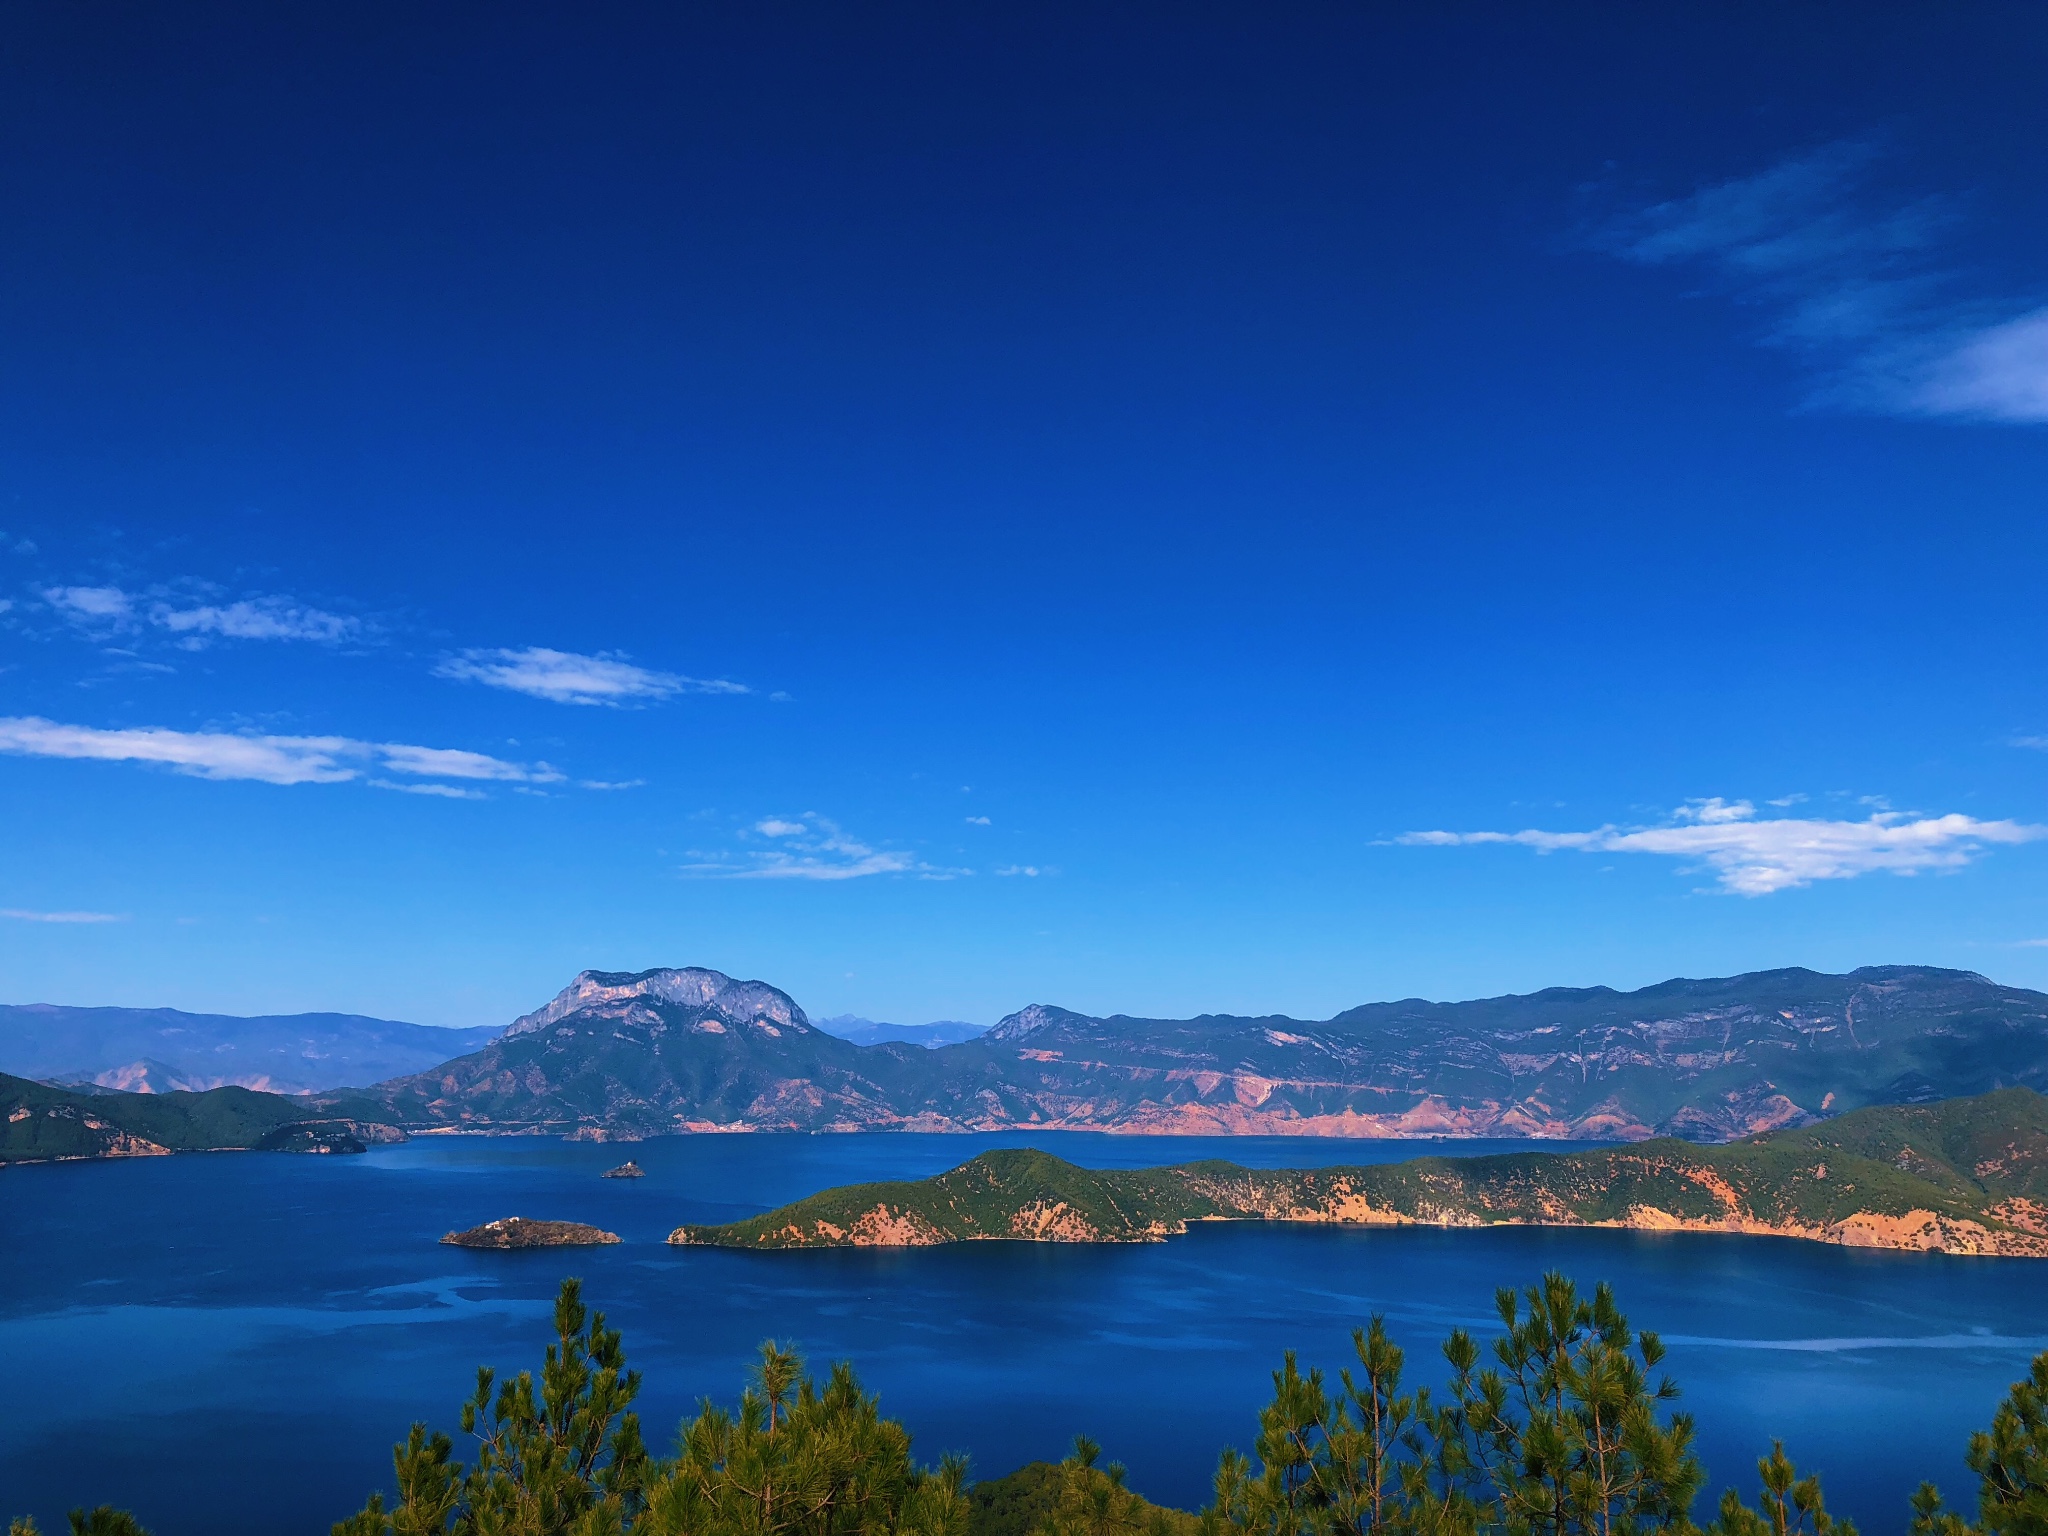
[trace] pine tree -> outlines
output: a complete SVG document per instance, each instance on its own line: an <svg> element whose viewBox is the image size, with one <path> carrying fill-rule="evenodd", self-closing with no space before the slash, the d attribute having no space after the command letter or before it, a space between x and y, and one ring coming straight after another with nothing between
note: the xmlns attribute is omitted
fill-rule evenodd
<svg viewBox="0 0 2048 1536"><path fill-rule="evenodd" d="M1604 1281L1587 1302L1568 1278L1552 1271L1520 1295L1505 1288L1495 1298L1505 1332L1493 1345L1499 1367L1474 1374L1477 1352L1460 1330L1445 1348L1454 1370L1452 1390L1475 1470L1491 1504L1491 1523L1512 1536L1633 1536L1644 1531L1691 1530L1688 1512L1705 1474L1691 1448L1693 1428L1689 1415L1677 1414L1660 1423L1657 1409L1679 1395L1668 1376L1649 1382L1665 1351L1655 1333L1633 1333Z"/></svg>
<svg viewBox="0 0 2048 1536"><path fill-rule="evenodd" d="M1833 1519L1825 1510L1819 1478L1815 1475L1800 1479L1780 1440L1774 1442L1771 1455L1758 1461L1758 1471L1763 1487L1756 1509L1749 1508L1733 1488L1724 1492L1716 1520L1706 1527L1706 1536L1832 1536L1857 1536L1853 1522Z"/></svg>
<svg viewBox="0 0 2048 1536"><path fill-rule="evenodd" d="M393 1455L399 1501L388 1512L376 1494L359 1514L334 1526L334 1536L426 1536L455 1531L466 1536L599 1536L624 1530L638 1504L647 1458L636 1415L627 1410L639 1391L640 1377L625 1368L620 1335L582 1303L580 1280L564 1280L553 1311L557 1341L547 1348L538 1386L527 1371L497 1387L492 1369L480 1368L475 1395L462 1408L462 1430L479 1440L478 1460L467 1471L452 1459L453 1442L417 1423Z"/></svg>
<svg viewBox="0 0 2048 1536"><path fill-rule="evenodd" d="M645 1485L644 1509L632 1526L636 1536L968 1536L964 1462L948 1458L935 1471L918 1467L910 1457L910 1437L901 1424L881 1417L877 1399L862 1389L849 1364L836 1364L822 1388L806 1375L796 1352L769 1340L735 1414L707 1401L682 1432L678 1458L653 1470Z"/></svg>
<svg viewBox="0 0 2048 1536"><path fill-rule="evenodd" d="M1979 1477L1979 1520L1975 1527L1942 1507L1941 1495L1932 1484L1923 1484L1912 1500L1914 1536L1960 1536L1977 1531L1989 1536L2048 1536L2048 1351L2034 1358L2028 1379L2014 1384L1996 1412L1990 1429L1972 1434L1965 1462Z"/></svg>
<svg viewBox="0 0 2048 1536"><path fill-rule="evenodd" d="M626 1367L619 1335L584 1307L578 1281L564 1281L555 1309L556 1342L547 1348L539 1379L525 1372L501 1384L487 1367L462 1412L462 1429L478 1441L477 1461L465 1470L449 1437L416 1423L393 1455L397 1500L389 1507L375 1494L359 1513L333 1526L334 1536L621 1536L629 1530L641 1536L968 1536L964 1462L949 1460L929 1471L911 1461L909 1436L900 1423L884 1419L847 1364L836 1365L823 1387L807 1376L795 1349L766 1342L735 1415L708 1403L683 1430L677 1459L663 1463L648 1456L632 1404L640 1378Z"/></svg>
<svg viewBox="0 0 2048 1536"><path fill-rule="evenodd" d="M1274 1375L1274 1399L1260 1414L1255 1450L1260 1472L1253 1476L1251 1459L1231 1450L1224 1454L1216 1480L1216 1515L1236 1531L1267 1536L1386 1536L1418 1529L1454 1536L1468 1524L1457 1512L1461 1495L1429 1475L1447 1465L1433 1447L1431 1432L1443 1426L1426 1393L1404 1394L1399 1390L1405 1355L1387 1333L1383 1317L1377 1316L1351 1336L1357 1364L1340 1372L1341 1392L1329 1393L1320 1369L1303 1373L1292 1351Z"/></svg>
<svg viewBox="0 0 2048 1536"><path fill-rule="evenodd" d="M1260 1415L1255 1459L1227 1450L1218 1468L1213 1518L1241 1536L1477 1536L1641 1536L1650 1532L1691 1532L1688 1510L1703 1478L1687 1415L1659 1416L1678 1389L1667 1379L1649 1380L1664 1356L1656 1334L1633 1332L1604 1284L1586 1301L1565 1277L1553 1273L1521 1295L1503 1290L1496 1299L1506 1333L1493 1344L1497 1366L1480 1370L1480 1348L1464 1330L1455 1331L1443 1349L1452 1374L1447 1398L1399 1390L1404 1359L1378 1317L1352 1337L1358 1368L1343 1371L1341 1393L1329 1393L1319 1370L1303 1372L1291 1352L1274 1376L1274 1398Z"/></svg>
<svg viewBox="0 0 2048 1536"><path fill-rule="evenodd" d="M1084 1435L1076 1435L1073 1453L1059 1465L1059 1483L1053 1506L1034 1536L1220 1536L1219 1532L1187 1512L1153 1505L1126 1485L1127 1469L1117 1461L1098 1467L1101 1447Z"/></svg>

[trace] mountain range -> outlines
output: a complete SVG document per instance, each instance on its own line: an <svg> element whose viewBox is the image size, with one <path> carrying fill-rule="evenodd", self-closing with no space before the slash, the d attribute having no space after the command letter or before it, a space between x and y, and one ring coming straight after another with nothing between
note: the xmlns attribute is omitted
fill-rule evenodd
<svg viewBox="0 0 2048 1536"><path fill-rule="evenodd" d="M502 1031L493 1027L451 1029L337 1013L247 1017L188 1013L168 1008L79 1007L0 1004L0 1074L134 1092L201 1091L231 1085L287 1095L318 1092L405 1075L473 1050Z"/></svg>
<svg viewBox="0 0 2048 1536"><path fill-rule="evenodd" d="M1637 1140L1661 1134L1715 1142L1806 1124L1868 1105L1924 1102L2016 1085L2048 1089L2048 996L1951 969L1886 965L1835 976L1796 968L1711 980L1677 979L1625 994L1607 988L1563 989L1459 1003L1412 1000L1366 1005L1321 1021L1220 1015L1174 1020L1090 1016L1047 1005L1030 1005L973 1039L929 1048L894 1041L860 1046L819 1029L781 989L699 968L583 973L558 996L473 1053L375 1087L394 1122L411 1128L625 1139L683 1131L1084 1129L1155 1133L1470 1136Z"/></svg>

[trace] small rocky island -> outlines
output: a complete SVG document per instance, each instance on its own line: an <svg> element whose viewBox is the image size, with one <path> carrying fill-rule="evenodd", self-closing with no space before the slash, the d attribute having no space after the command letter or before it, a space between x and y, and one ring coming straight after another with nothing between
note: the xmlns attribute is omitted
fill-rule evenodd
<svg viewBox="0 0 2048 1536"><path fill-rule="evenodd" d="M475 1249L503 1250L546 1247L606 1245L620 1243L618 1235L587 1224L511 1217L486 1223L466 1231L448 1233L440 1240L443 1244Z"/></svg>
<svg viewBox="0 0 2048 1536"><path fill-rule="evenodd" d="M636 1179L645 1177L645 1172L636 1162L629 1160L620 1166L605 1171L601 1177L609 1179Z"/></svg>

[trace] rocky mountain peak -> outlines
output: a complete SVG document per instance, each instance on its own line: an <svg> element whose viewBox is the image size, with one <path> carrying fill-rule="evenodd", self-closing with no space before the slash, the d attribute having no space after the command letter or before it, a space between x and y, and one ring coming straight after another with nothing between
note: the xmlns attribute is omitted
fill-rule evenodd
<svg viewBox="0 0 2048 1536"><path fill-rule="evenodd" d="M1040 1004L1031 1004L1003 1018L988 1032L988 1038L1006 1040L1024 1039L1048 1027L1067 1022L1084 1023L1093 1022L1062 1008Z"/></svg>
<svg viewBox="0 0 2048 1536"><path fill-rule="evenodd" d="M631 973L585 970L542 1008L516 1019L507 1031L507 1038L538 1031L569 1015L593 1006L635 998L709 1011L728 1023L741 1025L764 1020L783 1027L804 1030L813 1028L804 1012L787 994L761 981L739 981L717 971L700 967L663 968Z"/></svg>

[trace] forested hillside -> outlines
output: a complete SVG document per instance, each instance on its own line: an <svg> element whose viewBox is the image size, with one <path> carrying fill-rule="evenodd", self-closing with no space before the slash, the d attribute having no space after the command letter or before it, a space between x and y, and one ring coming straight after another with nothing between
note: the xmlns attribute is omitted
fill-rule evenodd
<svg viewBox="0 0 2048 1536"><path fill-rule="evenodd" d="M0 1164L211 1150L359 1151L366 1142L402 1138L395 1128L375 1122L378 1106L363 1101L349 1106L367 1119L318 1110L305 1101L231 1086L194 1093L137 1094L118 1092L80 1093L0 1073Z"/></svg>
<svg viewBox="0 0 2048 1536"><path fill-rule="evenodd" d="M1249 1219L1370 1225L1595 1225L1776 1234L1857 1246L2048 1257L2048 1100L2028 1089L2015 1089L1935 1105L1863 1109L1822 1125L1709 1148L1671 1139L1565 1154L1528 1153L1308 1170L1254 1170L1218 1160L1141 1170L1089 1170L1036 1149L993 1150L931 1180L841 1187L737 1224L677 1228L671 1242L763 1249L846 1246L919 1246L980 1239L1105 1242L1156 1241L1204 1220Z"/></svg>

